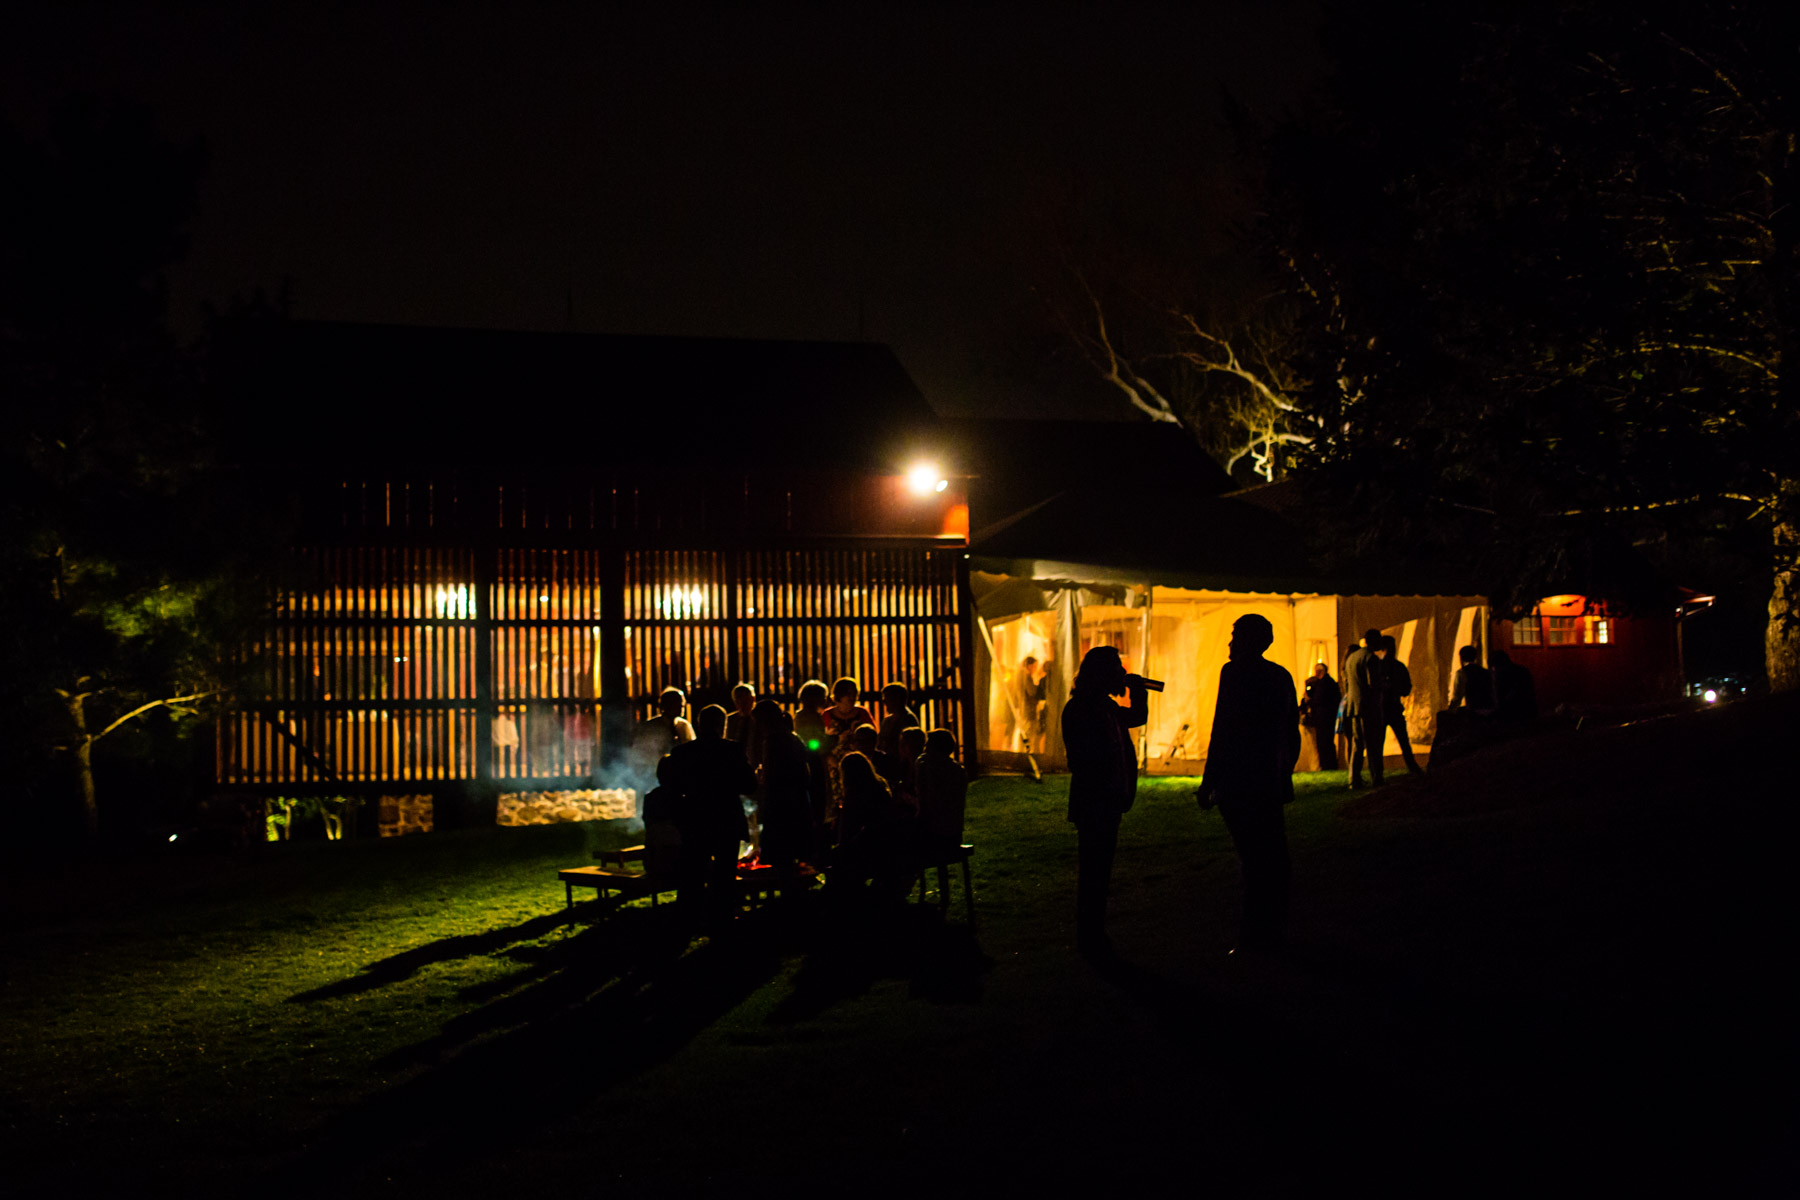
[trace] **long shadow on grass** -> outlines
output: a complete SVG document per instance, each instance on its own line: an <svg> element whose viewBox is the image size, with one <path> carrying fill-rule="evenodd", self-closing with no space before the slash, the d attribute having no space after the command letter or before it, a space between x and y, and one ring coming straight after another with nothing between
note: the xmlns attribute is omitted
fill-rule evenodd
<svg viewBox="0 0 1800 1200"><path fill-rule="evenodd" d="M981 999L981 977L992 965L968 926L948 923L925 905L906 904L871 910L838 906L822 907L811 928L809 953L792 982L792 991L776 1007L768 1019L770 1024L786 1024L811 1019L835 1004L860 996L880 979L907 979L912 997L940 1003L975 1003Z"/></svg>
<svg viewBox="0 0 1800 1200"><path fill-rule="evenodd" d="M516 943L541 937L566 922L563 913L548 913L512 926L441 939L366 965L360 974L293 995L288 1003L310 1003L362 993L403 981L424 967L435 963L496 953Z"/></svg>
<svg viewBox="0 0 1800 1200"><path fill-rule="evenodd" d="M1564 1154L1573 1150L1556 1133L1567 1098L1558 1097L1547 1069L1572 1050L1567 1030L1556 1030L1524 1005L1451 992L1400 968L1314 948L1231 966L1261 976L1267 996L1326 981L1360 997L1359 1010L1370 1018L1363 1036L1348 1028L1339 1042L1308 1035L1268 1004L1221 998L1203 988L1121 962L1107 970L1108 979L1148 1010L1173 1050L1201 1073L1222 1078L1232 1087L1242 1125L1238 1132L1255 1159L1292 1164L1266 1181L1290 1188L1308 1185L1315 1168L1283 1154L1284 1144L1298 1136L1330 1167L1418 1180L1439 1175L1459 1163L1484 1162L1489 1173L1521 1171L1555 1157L1548 1149L1505 1143L1505 1133L1526 1114L1552 1127L1536 1131L1538 1140Z"/></svg>
<svg viewBox="0 0 1800 1200"><path fill-rule="evenodd" d="M379 1157L395 1154L427 1158L437 1165L467 1160L541 1128L546 1114L565 1113L672 1055L699 1033L776 976L781 967L780 931L765 920L741 921L729 939L689 947L676 925L676 913L629 913L556 943L523 973L535 981L447 1024L438 1035L391 1055L379 1065L388 1070L422 1069L407 1082L337 1117L318 1133L301 1160L272 1174L263 1185L282 1194L314 1194L350 1179Z"/></svg>

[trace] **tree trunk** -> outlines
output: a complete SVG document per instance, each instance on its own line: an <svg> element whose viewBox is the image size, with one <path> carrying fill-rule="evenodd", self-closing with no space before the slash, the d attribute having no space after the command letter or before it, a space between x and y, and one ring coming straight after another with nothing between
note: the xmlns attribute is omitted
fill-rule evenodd
<svg viewBox="0 0 1800 1200"><path fill-rule="evenodd" d="M1774 577L1765 638L1766 667L1771 692L1780 692L1800 688L1800 570L1796 564L1796 552L1800 550L1800 531L1792 519L1784 520L1777 518L1774 531L1775 549ZM1789 485L1783 492L1798 490Z"/></svg>
<svg viewBox="0 0 1800 1200"><path fill-rule="evenodd" d="M93 739L90 735L85 715L84 697L78 695L69 699L68 708L75 736L74 754L81 806L82 821L87 838L91 841L97 838L98 824L96 792L91 760Z"/></svg>

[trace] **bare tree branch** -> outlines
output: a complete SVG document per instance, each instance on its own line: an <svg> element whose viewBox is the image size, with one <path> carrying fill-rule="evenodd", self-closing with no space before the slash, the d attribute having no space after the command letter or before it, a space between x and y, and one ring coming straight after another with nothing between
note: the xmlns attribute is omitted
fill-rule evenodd
<svg viewBox="0 0 1800 1200"><path fill-rule="evenodd" d="M183 696L155 700L146 703L117 718L89 740L97 742L125 723L140 715L159 707L172 708L221 694L215 690Z"/></svg>
<svg viewBox="0 0 1800 1200"><path fill-rule="evenodd" d="M1103 379L1119 388L1134 406L1155 420L1180 425L1180 419L1166 398L1124 362L1113 347L1108 331L1103 310L1098 299L1082 279L1082 283L1094 311L1098 343L1105 355L1106 364L1101 373ZM1154 404L1144 398L1147 392Z"/></svg>

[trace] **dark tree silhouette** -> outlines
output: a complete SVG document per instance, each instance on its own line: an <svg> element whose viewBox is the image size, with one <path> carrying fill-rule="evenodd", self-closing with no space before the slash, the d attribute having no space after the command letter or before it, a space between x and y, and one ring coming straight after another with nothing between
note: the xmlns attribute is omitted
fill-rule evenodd
<svg viewBox="0 0 1800 1200"><path fill-rule="evenodd" d="M0 205L0 381L10 413L0 438L0 613L0 668L7 680L5 720L26 752L13 767L52 795L50 763L67 765L88 835L99 828L93 764L95 747L160 711L180 721L197 715L227 685L223 653L241 626L243 577L232 569L232 523L209 481L197 406L198 365L166 328L163 271L182 253L202 156L198 147L174 147L158 137L148 113L130 106L79 101L65 104L40 142L0 129Z"/></svg>
<svg viewBox="0 0 1800 1200"><path fill-rule="evenodd" d="M1466 551L1488 578L1511 580L1524 603L1613 540L1728 536L1754 529L1773 577L1766 661L1774 688L1800 687L1800 625L1795 622L1799 435L1792 373L1782 369L1794 336L1796 119L1791 92L1792 38L1772 10L1754 4L1564 5L1549 10L1407 4L1357 7L1330 34L1340 69L1336 108L1274 139L1270 175L1269 236L1297 272L1332 282L1347 315L1335 344L1316 344L1311 369L1379 381L1379 387L1307 389L1320 433L1304 463L1310 482L1355 521L1339 537Z"/></svg>

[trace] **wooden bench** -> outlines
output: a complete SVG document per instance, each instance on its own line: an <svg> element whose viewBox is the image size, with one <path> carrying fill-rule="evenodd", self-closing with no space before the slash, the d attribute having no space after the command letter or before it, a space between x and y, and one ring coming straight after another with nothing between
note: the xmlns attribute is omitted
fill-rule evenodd
<svg viewBox="0 0 1800 1200"><path fill-rule="evenodd" d="M658 905L661 888L655 885L647 874L588 866L559 870L558 877L564 883L568 918L573 919L573 889L578 886L596 889L598 899L605 899L611 894L615 894L619 903L649 895L653 906Z"/></svg>
<svg viewBox="0 0 1800 1200"><path fill-rule="evenodd" d="M975 898L972 883L971 859L974 847L965 843L955 849L926 855L919 864L918 883L918 896L920 904L926 902L927 872L935 866L938 873L938 897L940 911L947 914L949 905L949 869L952 865L960 863L968 924L972 927L976 924Z"/></svg>
<svg viewBox="0 0 1800 1200"><path fill-rule="evenodd" d="M643 863L647 848L641 844L607 850L593 850L593 858L604 865L611 865L622 871L626 869L628 863L634 862Z"/></svg>

